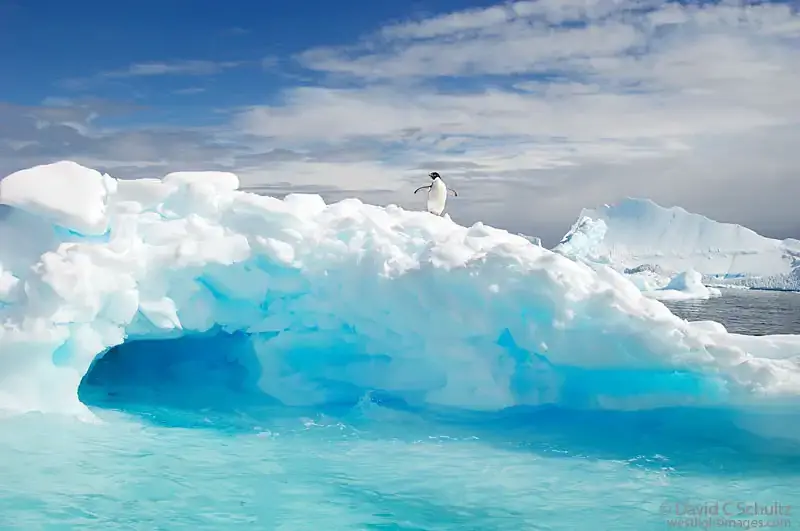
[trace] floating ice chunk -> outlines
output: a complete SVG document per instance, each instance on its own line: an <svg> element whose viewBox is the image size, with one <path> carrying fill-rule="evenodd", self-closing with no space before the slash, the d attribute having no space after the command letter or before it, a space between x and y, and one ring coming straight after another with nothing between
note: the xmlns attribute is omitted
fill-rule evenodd
<svg viewBox="0 0 800 531"><path fill-rule="evenodd" d="M766 238L743 226L718 222L678 207L664 208L650 200L629 198L612 205L606 205L597 209L584 209L570 231L554 250L578 260L608 264L618 270L631 269L646 264L660 267L668 277L691 269L700 273L705 284L739 285L757 288L800 290L800 241L791 239L781 240Z"/></svg>
<svg viewBox="0 0 800 531"><path fill-rule="evenodd" d="M351 199L328 205L319 196L296 194L281 200L238 191L232 178L192 172L160 180L121 181L104 196L104 215L110 230L99 239L55 229L55 207L32 214L15 210L0 222L0 408L21 411L86 412L78 398L78 386L98 356L124 342L151 339L164 340L219 332L247 334L245 348L256 361L246 367L260 391L289 404L306 405L356 399L368 391L382 391L412 404L492 410L513 406L551 404L572 408L645 408L680 405L739 407L800 404L800 336L745 337L727 333L722 326L689 323L673 315L663 304L647 297L622 274L609 267L575 261L541 247L522 237L478 223L464 228L448 218L392 207L380 208ZM26 206L48 204L49 191L41 188L44 199L29 190ZM698 288L695 273L674 280L673 287ZM65 164L69 174L96 175ZM34 176L54 169L32 170Z"/></svg>
<svg viewBox="0 0 800 531"><path fill-rule="evenodd" d="M721 290L703 285L701 274L693 270L689 270L678 274L673 277L665 287L649 291L645 291L644 294L649 297L661 300L675 300L706 299L721 295Z"/></svg>

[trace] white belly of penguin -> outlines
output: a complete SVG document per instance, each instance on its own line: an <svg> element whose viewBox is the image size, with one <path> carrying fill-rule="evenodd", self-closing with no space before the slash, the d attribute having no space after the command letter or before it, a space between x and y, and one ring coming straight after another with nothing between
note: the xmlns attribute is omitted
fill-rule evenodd
<svg viewBox="0 0 800 531"><path fill-rule="evenodd" d="M439 179L434 180L428 193L427 202L427 211L436 215L441 215L444 210L447 197L447 189L444 183Z"/></svg>

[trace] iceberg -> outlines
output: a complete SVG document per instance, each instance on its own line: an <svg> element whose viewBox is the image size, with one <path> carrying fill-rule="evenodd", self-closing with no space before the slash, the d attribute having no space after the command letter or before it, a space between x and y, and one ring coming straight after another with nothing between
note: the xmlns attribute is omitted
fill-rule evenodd
<svg viewBox="0 0 800 531"><path fill-rule="evenodd" d="M583 209L576 222L554 250L568 257L590 263L607 265L619 271L649 278L649 282L636 282L648 289L662 289L669 278L685 272L694 271L700 273L702 283L710 286L784 290L795 291L800 290L800 241L794 239L778 240L764 237L743 226L718 222L678 207L665 208L648 199L627 198L615 204L595 209Z"/></svg>
<svg viewBox="0 0 800 531"><path fill-rule="evenodd" d="M654 289L643 290L644 294L649 297L661 300L671 300L706 299L722 295L721 291L713 287L708 287L703 284L701 274L693 270L689 270L678 274L669 280L666 286Z"/></svg>
<svg viewBox="0 0 800 531"><path fill-rule="evenodd" d="M732 408L796 407L800 393L800 336L753 337L730 334L718 323L684 321L610 267L591 267L544 248L523 237L477 223L468 228L429 213L365 204L354 198L327 205L318 195L292 194L280 199L240 191L236 174L219 172L176 172L159 179L119 180L67 161L31 168L5 177L0 189L0 324L0 408L13 412L68 413L92 419L92 412L80 399L81 382L106 378L110 362L122 364L116 376L130 377L124 359L159 363L173 355L181 358L172 371L194 357L214 358L220 367L236 366L250 390L293 407L354 401L372 392L412 406L488 411L518 406L551 406L584 410L635 410L685 405ZM609 234L615 234L614 217L609 218Z"/></svg>

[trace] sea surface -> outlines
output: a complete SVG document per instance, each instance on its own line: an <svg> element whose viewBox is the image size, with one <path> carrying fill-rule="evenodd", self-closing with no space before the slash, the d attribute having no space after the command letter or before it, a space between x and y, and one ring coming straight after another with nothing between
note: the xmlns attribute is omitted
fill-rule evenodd
<svg viewBox="0 0 800 531"><path fill-rule="evenodd" d="M670 301L664 303L673 313L687 320L710 320L719 322L724 325L729 332L753 335L792 334L800 334L800 292L767 291L738 289L722 289L724 296L706 300Z"/></svg>
<svg viewBox="0 0 800 531"><path fill-rule="evenodd" d="M438 411L413 411L368 394L358 403L306 410L234 401L215 407L213 400L199 401L203 382L172 397L158 393L84 392L102 422L91 424L65 418L36 415L0 419L0 530L236 530L524 530L607 531L679 529L784 529L800 527L800 451L790 444L762 439L738 428L735 417L686 409L654 413L568 413L548 410L456 415ZM722 321L731 331L755 333L800 333L800 294L769 292L735 292L717 300L669 304L681 317Z"/></svg>

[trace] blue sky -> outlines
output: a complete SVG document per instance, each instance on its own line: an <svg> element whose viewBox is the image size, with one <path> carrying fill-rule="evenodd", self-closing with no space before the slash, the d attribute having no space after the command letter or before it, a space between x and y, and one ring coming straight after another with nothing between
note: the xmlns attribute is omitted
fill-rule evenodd
<svg viewBox="0 0 800 531"><path fill-rule="evenodd" d="M2 90L3 97L22 104L36 105L66 88L72 88L70 95L85 93L106 98L141 100L154 107L234 105L258 104L270 99L281 89L303 82L313 82L318 75L289 63L292 56L312 47L348 45L389 21L445 13L453 10L491 5L491 2L462 2L451 0L429 0L418 2L380 2L360 1L345 3L317 1L299 3L291 2L240 0L230 3L206 0L144 0L122 6L96 0L83 0L67 3L56 0L15 0L0 8L0 57L3 71L16 74L7 77ZM204 72L202 65L169 75L121 75L132 65L159 64L178 64L192 61L221 64L219 71L208 69L216 75L192 75ZM265 62L277 62L274 68L264 68ZM121 77L101 78L102 74L117 74Z"/></svg>
<svg viewBox="0 0 800 531"><path fill-rule="evenodd" d="M157 176L175 169L223 169L237 172L248 189L279 194L294 191L318 192L332 200L354 195L371 202L419 208L410 192L430 169L439 171L461 192L450 208L455 219L469 224L477 220L557 240L581 209L630 195L647 196L665 204L677 204L719 219L743 223L772 236L799 236L794 197L800 197L800 67L800 15L788 2L665 2L661 0L539 0L500 3L433 0L414 2L221 2L177 0L128 3L7 0L0 4L0 174L66 157L121 177Z"/></svg>

